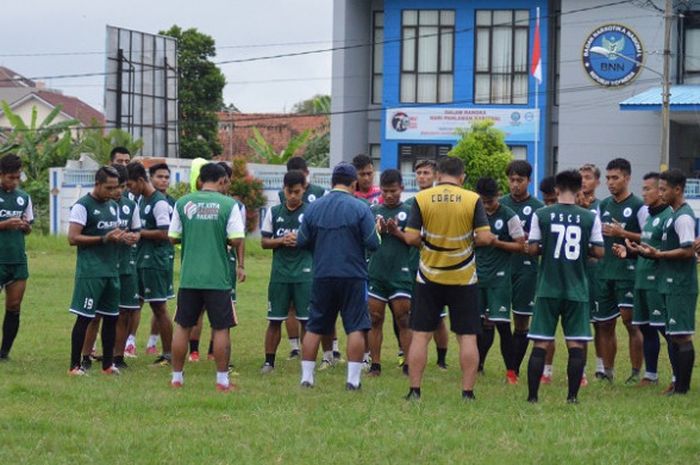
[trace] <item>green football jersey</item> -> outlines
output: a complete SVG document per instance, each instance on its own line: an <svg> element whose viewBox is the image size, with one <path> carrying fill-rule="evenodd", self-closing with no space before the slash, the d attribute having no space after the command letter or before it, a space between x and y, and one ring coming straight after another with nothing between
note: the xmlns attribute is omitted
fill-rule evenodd
<svg viewBox="0 0 700 465"><path fill-rule="evenodd" d="M139 205L142 230L167 230L170 224L171 208L164 194L156 191L149 197L142 196ZM172 244L166 240L154 240L142 238L139 242L137 252L137 268L142 269L152 269L166 271L171 268Z"/></svg>
<svg viewBox="0 0 700 465"><path fill-rule="evenodd" d="M189 289L228 290L232 288L233 284L229 262L228 240L242 238L244 234L244 228L239 208L234 199L213 191L197 191L181 198L176 203L168 236L181 240L181 259L180 288Z"/></svg>
<svg viewBox="0 0 700 465"><path fill-rule="evenodd" d="M415 269L411 266L418 261L418 249L410 246L392 234L385 233L381 235L381 246L369 256L368 272L370 280L378 280L388 282L400 282L404 281L412 284L415 279ZM385 220L394 219L400 230L404 232L411 209L411 204L404 202L392 208L386 206L382 204L371 206L375 219L381 216Z"/></svg>
<svg viewBox="0 0 700 465"><path fill-rule="evenodd" d="M530 196L525 200L520 202L514 200L509 193L500 199L501 204L509 208L517 214L521 222L522 228L526 234L529 234L533 213L538 210L544 207L544 203L534 197ZM527 272L536 273L538 264L537 259L526 254L513 254L511 257L511 271L513 274Z"/></svg>
<svg viewBox="0 0 700 465"><path fill-rule="evenodd" d="M316 200L324 196L328 191L321 186L309 183L306 190L303 195L302 199L303 203L312 203ZM286 199L285 200L284 190L279 190L278 195L281 204L284 204Z"/></svg>
<svg viewBox="0 0 700 465"><path fill-rule="evenodd" d="M664 226L673 213L672 209L666 205L654 211L649 210L649 214L642 228L641 242L657 249L661 247ZM657 278L659 260L652 260L638 255L636 266L635 275L635 289L650 289L657 290L659 285Z"/></svg>
<svg viewBox="0 0 700 465"><path fill-rule="evenodd" d="M603 242L600 220L590 211L575 205L555 204L536 211L532 221L529 238L530 243L539 243L541 248L541 257L536 294L537 298L551 298L582 302L589 302L589 288L586 276L586 262L591 244L601 246Z"/></svg>
<svg viewBox="0 0 700 465"><path fill-rule="evenodd" d="M495 247L476 247L476 256L478 283L480 287L498 288L511 286L511 253ZM502 242L512 242L516 239L525 236L519 217L508 207L502 205L491 215L487 215L492 233Z"/></svg>
<svg viewBox="0 0 700 465"><path fill-rule="evenodd" d="M600 219L603 224L617 222L627 231L635 233L641 233L641 226L645 221L648 211L642 200L631 193L627 198L620 202L616 202L612 196L601 201L600 208ZM605 254L600 263L599 278L603 280L634 281L635 277L635 260L630 258L624 259L617 258L612 252L613 244L624 244L624 239L604 236Z"/></svg>
<svg viewBox="0 0 700 465"><path fill-rule="evenodd" d="M89 236L104 236L111 231L119 228L119 206L115 201L111 200L100 202L91 195L87 194L79 199L71 209L69 222L83 225L82 234ZM119 276L119 245L111 241L97 245L83 246L77 246L76 278L92 278L115 277Z"/></svg>
<svg viewBox="0 0 700 465"><path fill-rule="evenodd" d="M681 260L659 260L659 292L663 294L698 294L697 271L697 261L694 253L691 257ZM696 218L691 207L684 203L668 217L664 226L660 251L667 251L688 247L692 247L696 234Z"/></svg>
<svg viewBox="0 0 700 465"><path fill-rule="evenodd" d="M282 246L273 250L273 257L270 278L270 282L281 283L290 283L311 282L313 278L312 269L313 259L311 251L294 247ZM285 204L275 205L267 211L261 230L262 237L277 239L291 233L297 233L303 219L303 215L309 204L303 203L298 208L291 212Z"/></svg>
<svg viewBox="0 0 700 465"><path fill-rule="evenodd" d="M128 195L123 194L118 203L119 209L119 220L121 229L131 232L139 231L141 227L141 223L137 204L133 201L129 199ZM130 246L125 244L118 244L119 262L119 269L120 275L130 275L136 273L136 253L137 245Z"/></svg>
<svg viewBox="0 0 700 465"><path fill-rule="evenodd" d="M0 222L5 221L11 218L20 218L30 223L34 220L32 203L29 195L25 192L18 189L8 192L0 189ZM0 243L3 245L0 248L0 264L23 264L27 263L25 247L25 233L20 230L0 230Z"/></svg>

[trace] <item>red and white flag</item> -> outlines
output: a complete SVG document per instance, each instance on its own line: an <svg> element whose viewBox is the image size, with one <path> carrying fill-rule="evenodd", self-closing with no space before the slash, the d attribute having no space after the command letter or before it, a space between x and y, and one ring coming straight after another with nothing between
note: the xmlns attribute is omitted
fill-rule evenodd
<svg viewBox="0 0 700 465"><path fill-rule="evenodd" d="M536 23L534 38L534 43L532 53L532 60L531 73L533 77L537 80L539 86L542 82L542 67L541 56L540 33L540 11L538 6L537 10Z"/></svg>

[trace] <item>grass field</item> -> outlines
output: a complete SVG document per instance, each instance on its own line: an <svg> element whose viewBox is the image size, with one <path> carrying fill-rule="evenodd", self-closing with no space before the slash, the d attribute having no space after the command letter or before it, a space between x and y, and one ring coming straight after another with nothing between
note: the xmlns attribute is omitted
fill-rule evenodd
<svg viewBox="0 0 700 465"><path fill-rule="evenodd" d="M387 322L383 375L376 379L364 379L361 393L344 392L345 368L318 373L314 390L299 389L299 363L285 361L288 345L284 339L278 353L277 371L269 377L260 375L266 306L266 288L270 259L255 243L249 243L248 281L238 286L240 326L233 331L233 351L241 391L226 396L215 392L213 362L186 365L186 388L173 392L169 387L169 369L147 367L152 357L140 356L120 378L108 378L95 372L81 379L67 377L71 330L74 319L67 311L71 295L75 254L63 238L31 236L28 244L31 276L22 312L22 323L10 362L0 365L0 464L166 464L297 463L314 464L437 463L540 464L558 463L653 464L700 464L700 371L689 396L667 398L658 395L662 387L645 389L595 383L581 391L579 406L565 404L565 350L559 341L553 385L542 387L539 405L527 405L525 379L517 386L504 385L498 343L493 345L484 376L477 382L477 403L462 403L454 340L448 357L449 371L437 371L433 347L420 404L403 401L408 382L393 364L396 344ZM629 372L624 329L619 327L620 350L617 370L621 378ZM660 372L663 385L671 378L663 345ZM138 348L143 353L148 325L142 323Z"/></svg>

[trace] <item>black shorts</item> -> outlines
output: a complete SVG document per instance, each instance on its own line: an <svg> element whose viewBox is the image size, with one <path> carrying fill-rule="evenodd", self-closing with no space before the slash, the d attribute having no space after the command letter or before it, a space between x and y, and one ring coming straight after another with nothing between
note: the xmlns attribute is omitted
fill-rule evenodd
<svg viewBox="0 0 700 465"><path fill-rule="evenodd" d="M175 316L175 322L185 328L190 328L195 326L204 309L206 309L211 328L215 330L233 328L236 324L233 305L231 299L231 290L218 290L184 289L180 288L178 292L177 303L177 308Z"/></svg>
<svg viewBox="0 0 700 465"><path fill-rule="evenodd" d="M315 334L328 335L333 333L338 314L340 313L346 334L358 331L368 331L371 327L368 308L368 291L366 279L350 278L327 278L325 279L315 279L313 283L309 318L306 325L306 330Z"/></svg>
<svg viewBox="0 0 700 465"><path fill-rule="evenodd" d="M448 285L438 284L427 281L424 283L416 283L413 296L410 326L412 330L422 332L432 332L437 329L445 306L449 308L450 330L459 335L481 334L481 321L479 307L479 290L477 285Z"/></svg>

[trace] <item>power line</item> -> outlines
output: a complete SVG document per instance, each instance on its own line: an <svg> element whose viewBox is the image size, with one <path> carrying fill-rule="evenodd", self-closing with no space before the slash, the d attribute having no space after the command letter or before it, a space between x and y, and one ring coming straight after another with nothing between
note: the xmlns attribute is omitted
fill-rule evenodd
<svg viewBox="0 0 700 465"><path fill-rule="evenodd" d="M462 99L449 102L419 103L400 103L395 106L380 106L312 114L267 114L256 116L252 116L241 118L233 118L233 123L241 123L275 119L305 118L323 116L331 116L362 113L378 113L392 109L424 107L429 108L442 107L447 108L462 104L475 104L474 99ZM602 87L591 82L591 84L557 89L551 88L544 91L530 91L519 94L513 94L513 97L528 97L532 96L537 92L542 96L554 95L555 92L562 94L574 93L600 89ZM25 131L32 131L51 130L46 128L28 129L25 130L8 127L0 127L0 132ZM96 129L114 129L114 126L100 125L78 127L79 130ZM639 79L635 81L637 84L659 81L655 78L648 79ZM527 110L532 108L526 107L522 108L512 107L508 107L508 109L517 110ZM493 104L478 102L477 104L485 107L498 104ZM201 121L186 121L186 123L193 124L197 124ZM581 104L586 106L592 103L589 101ZM180 124L185 121L179 121Z"/></svg>
<svg viewBox="0 0 700 465"><path fill-rule="evenodd" d="M214 61L213 63L218 65L229 64L237 64L271 60L292 57L304 56L337 51L371 47L388 43L403 42L403 37L388 39L381 41L363 42L358 44L285 53L220 61ZM557 16L562 16L627 4L636 0L619 0L610 3L564 11L558 13L554 12L547 15L542 16L541 19ZM69 74L53 76L30 77L25 79L36 80L61 79L99 76L103 76L117 73L97 72L95 73ZM416 40L420 38L432 37L441 35L441 33L436 33L422 34L407 40ZM530 23L531 17L526 20L516 20L512 23L502 23L503 26L519 23ZM453 31L455 34L473 31L475 27L470 27ZM12 82L18 79L0 79L0 82Z"/></svg>

